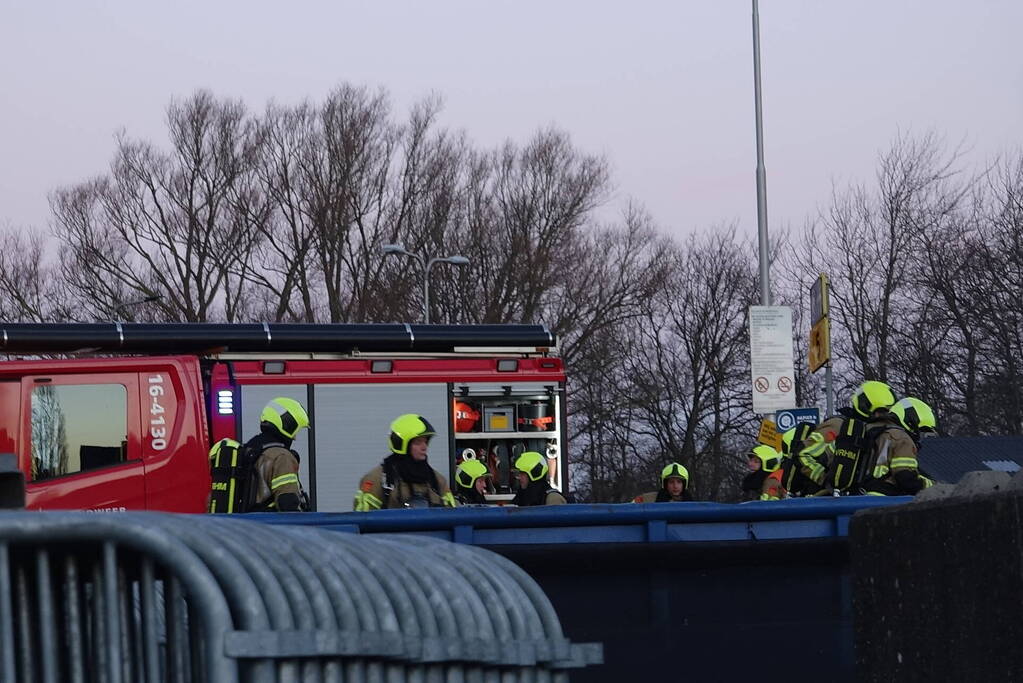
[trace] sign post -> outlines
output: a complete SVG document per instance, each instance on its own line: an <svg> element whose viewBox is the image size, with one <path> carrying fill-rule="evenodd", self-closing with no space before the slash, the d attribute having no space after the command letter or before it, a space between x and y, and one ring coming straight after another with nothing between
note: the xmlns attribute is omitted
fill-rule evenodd
<svg viewBox="0 0 1023 683"><path fill-rule="evenodd" d="M750 306L751 369L753 412L761 414L769 414L779 410L793 407L796 403L795 396L791 308L783 306Z"/></svg>
<svg viewBox="0 0 1023 683"><path fill-rule="evenodd" d="M810 371L814 373L821 367L825 367L826 410L828 415L833 414L833 398L829 306L829 281L826 274L821 273L810 289L810 302L811 324L809 340L808 362Z"/></svg>

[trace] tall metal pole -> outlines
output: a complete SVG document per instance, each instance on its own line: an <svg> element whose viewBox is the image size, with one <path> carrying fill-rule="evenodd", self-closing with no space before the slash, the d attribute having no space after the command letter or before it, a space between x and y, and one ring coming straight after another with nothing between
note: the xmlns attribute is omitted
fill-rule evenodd
<svg viewBox="0 0 1023 683"><path fill-rule="evenodd" d="M832 378L832 365L830 359L826 365L825 385L826 395L826 414L825 418L829 418L836 413L834 413L834 400Z"/></svg>
<svg viewBox="0 0 1023 683"><path fill-rule="evenodd" d="M430 319L429 279L429 273L430 269L434 263L435 259L426 260L424 256L423 264L424 263L423 299L424 307L424 323L429 325Z"/></svg>
<svg viewBox="0 0 1023 683"><path fill-rule="evenodd" d="M761 89L758 0L752 0L753 43L754 59L755 103L757 158L756 176L759 248L759 268L761 291L761 305L767 306L771 305L769 262L769 246L767 222L766 173L764 164Z"/></svg>

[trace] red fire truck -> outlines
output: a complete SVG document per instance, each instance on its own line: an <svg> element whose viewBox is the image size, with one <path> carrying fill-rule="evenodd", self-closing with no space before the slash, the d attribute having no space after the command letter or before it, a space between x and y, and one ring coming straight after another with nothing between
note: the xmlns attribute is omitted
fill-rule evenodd
<svg viewBox="0 0 1023 683"><path fill-rule="evenodd" d="M556 338L543 326L520 325L296 324L18 324L1 325L0 349L10 360L0 361L0 453L13 453L26 482L26 506L31 509L152 510L199 512L205 510L210 485L208 455L210 444L227 436L243 442L258 432L258 416L267 401L279 395L297 399L307 408L312 423L293 446L302 455L300 476L315 511L350 511L358 479L387 455L388 424L399 414L423 414L438 430L430 449L430 462L449 478L457 462L468 456L486 460L495 475L494 501L511 498L509 463L521 451L534 450L547 454L553 487L567 491L564 366L556 351Z"/></svg>

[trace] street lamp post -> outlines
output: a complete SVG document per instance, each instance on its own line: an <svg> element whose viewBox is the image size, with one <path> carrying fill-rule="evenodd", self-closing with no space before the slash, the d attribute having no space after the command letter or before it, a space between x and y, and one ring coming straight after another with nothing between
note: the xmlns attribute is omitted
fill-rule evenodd
<svg viewBox="0 0 1023 683"><path fill-rule="evenodd" d="M469 265L469 260L466 256L454 255L429 258L422 254L407 251L402 244L384 244L381 249L384 255L397 254L412 257L419 263L423 270L423 299L424 323L429 324L430 318L429 277L430 271L436 263L447 263L459 266Z"/></svg>
<svg viewBox="0 0 1023 683"><path fill-rule="evenodd" d="M764 162L760 62L759 17L757 0L752 0L753 44L755 111L756 142L757 154L756 176L760 283L762 306L771 306L770 271L766 190L766 172Z"/></svg>
<svg viewBox="0 0 1023 683"><path fill-rule="evenodd" d="M119 303L113 307L113 313L116 317L124 309L144 304L157 302L163 298L162 295L155 295L149 296L142 299Z"/></svg>

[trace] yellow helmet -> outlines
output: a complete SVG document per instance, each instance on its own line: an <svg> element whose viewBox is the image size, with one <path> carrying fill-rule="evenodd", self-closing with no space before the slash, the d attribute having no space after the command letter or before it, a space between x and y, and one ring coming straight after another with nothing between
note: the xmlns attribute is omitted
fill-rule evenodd
<svg viewBox="0 0 1023 683"><path fill-rule="evenodd" d="M294 439L297 433L302 429L308 427L310 423L308 415L302 405L294 399L283 397L278 397L270 401L264 408L259 421L271 424L284 436L290 439Z"/></svg>
<svg viewBox="0 0 1023 683"><path fill-rule="evenodd" d="M389 443L391 451L396 454L404 455L408 453L408 445L414 439L420 437L430 437L437 434L431 424L422 416L415 414L404 414L395 419L390 425Z"/></svg>
<svg viewBox="0 0 1023 683"><path fill-rule="evenodd" d="M526 473L530 480L535 482L540 480L547 475L548 467L545 459L540 453L533 451L528 451L523 453L514 461L514 466L516 470Z"/></svg>
<svg viewBox="0 0 1023 683"><path fill-rule="evenodd" d="M661 482L663 487L666 480L672 477L681 478L688 487L689 479L689 474L687 468L676 462L672 462L662 470L660 477Z"/></svg>
<svg viewBox="0 0 1023 683"><path fill-rule="evenodd" d="M851 404L855 411L864 417L871 417L876 410L889 410L896 401L895 395L889 386L883 382L877 381L865 381L857 388L852 397Z"/></svg>
<svg viewBox="0 0 1023 683"><path fill-rule="evenodd" d="M915 433L936 431L936 420L932 409L922 400L912 397L906 397L895 403L891 408L891 412L906 431Z"/></svg>
<svg viewBox="0 0 1023 683"><path fill-rule="evenodd" d="M813 429L813 425L803 422L782 433L782 445L781 452L785 455L795 455L794 449L798 450L799 445L804 441Z"/></svg>
<svg viewBox="0 0 1023 683"><path fill-rule="evenodd" d="M761 469L767 472L774 472L779 468L781 461L781 454L771 446L765 444L761 444L753 448L750 452L750 458L754 458L760 461L761 465Z"/></svg>
<svg viewBox="0 0 1023 683"><path fill-rule="evenodd" d="M483 463L476 459L467 459L458 465L455 473L454 478L458 485L464 488L468 489L473 487L477 479L489 475L489 470Z"/></svg>

